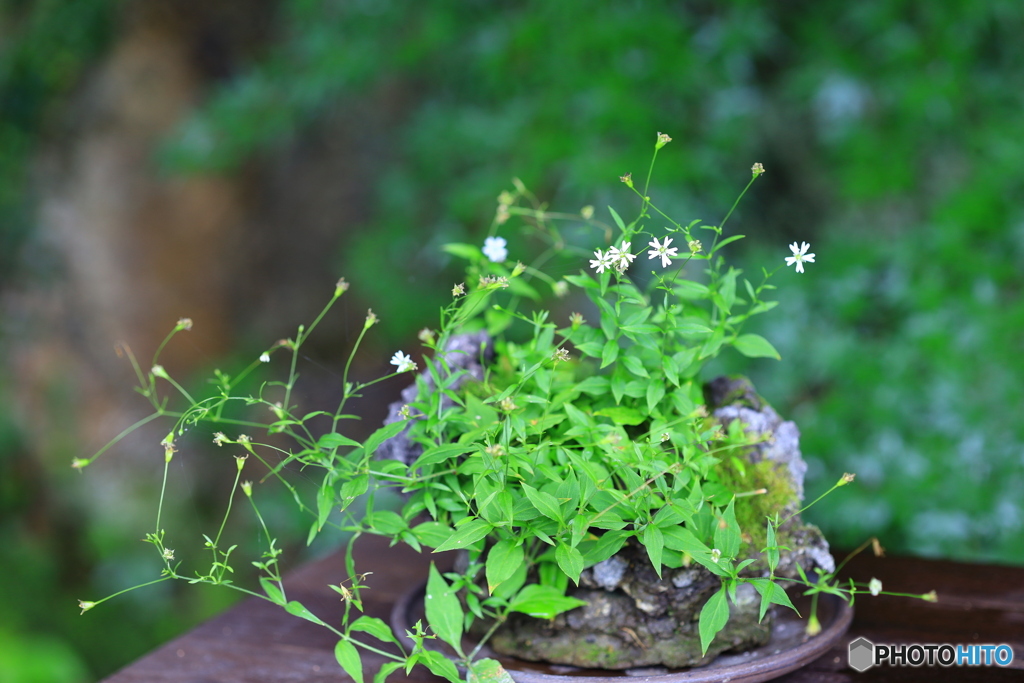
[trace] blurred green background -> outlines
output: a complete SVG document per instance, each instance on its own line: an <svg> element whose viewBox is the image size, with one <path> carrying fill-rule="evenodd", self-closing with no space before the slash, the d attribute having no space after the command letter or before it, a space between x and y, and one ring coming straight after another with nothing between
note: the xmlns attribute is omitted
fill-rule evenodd
<svg viewBox="0 0 1024 683"><path fill-rule="evenodd" d="M415 331L430 324L459 273L438 248L444 241L482 241L498 195L516 176L556 210L615 205L625 217L637 207L617 176L643 173L658 130L674 139L660 154L651 196L681 220L719 221L759 161L767 168L729 225L749 236L730 253L750 273L780 265L791 241L809 241L818 258L801 277L787 269L775 276L781 307L757 325L784 355L781 364L724 357L718 370L746 372L779 412L800 425L812 497L850 470L859 478L809 514L836 546L851 547L876 534L891 552L981 561L1024 563L1024 297L1024 40L1024 6L1018 0L810 2L570 2L236 1L1 0L0 11L0 583L0 680L70 682L99 679L230 602L224 593L160 587L127 595L80 617L75 604L155 576L159 563L137 539L148 529L161 461L160 430L140 433L81 474L68 467L73 457L87 457L146 411L112 345L125 340L145 360L179 317L194 316L197 332L167 351L166 365L198 384L211 368L241 365L319 310L341 274L354 286L304 361L308 400L331 395L340 365L368 306L384 321L359 361L367 374L379 370L395 348L416 349ZM198 438L183 445L168 525L193 533L222 508L225 457ZM398 385L367 397L365 423L378 422ZM284 507L270 516L292 525Z"/></svg>

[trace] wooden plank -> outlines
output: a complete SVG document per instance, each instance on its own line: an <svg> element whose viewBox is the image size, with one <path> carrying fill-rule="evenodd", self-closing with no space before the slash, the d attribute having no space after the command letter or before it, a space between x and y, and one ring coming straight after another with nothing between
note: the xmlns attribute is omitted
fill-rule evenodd
<svg viewBox="0 0 1024 683"><path fill-rule="evenodd" d="M857 599L854 623L846 640L811 665L777 680L783 683L865 683L881 681L1024 681L1024 568L908 558L876 558L864 553L852 561L843 573L862 583L877 577L889 591L920 593L937 590L938 604L903 598L863 596ZM249 599L153 652L106 679L105 683L345 683L351 680L340 670L333 656L334 636L324 628L284 613L279 607L257 599ZM876 643L1007 643L1017 655L1012 669L939 667L903 668L876 667L860 674L847 668L847 644L861 635ZM364 536L357 545L357 572L372 572L363 599L368 614L388 621L393 602L425 577L429 562L437 556L418 554L405 546L388 547L386 539ZM338 595L327 587L346 576L341 552L294 570L285 581L289 599L298 599L323 620L337 622L342 610ZM427 683L440 681L418 666L407 679L399 671L389 679ZM365 675L369 678L385 660L382 656L369 653L364 656Z"/></svg>

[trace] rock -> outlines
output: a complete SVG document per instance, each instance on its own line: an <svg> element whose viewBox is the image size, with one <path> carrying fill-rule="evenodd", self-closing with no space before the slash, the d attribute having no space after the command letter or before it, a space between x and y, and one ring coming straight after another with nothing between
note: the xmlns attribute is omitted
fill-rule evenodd
<svg viewBox="0 0 1024 683"><path fill-rule="evenodd" d="M451 390L456 390L468 379L484 380L484 368L480 361L482 357L485 362L489 362L493 357L493 345L490 337L485 331L471 334L454 335L447 343L442 357L453 371L466 371L451 386ZM402 432L382 443L377 452L379 458L399 460L409 466L422 454L423 447L408 440L408 425ZM419 374L418 382L413 382L402 391L400 400L390 404L388 415L384 421L385 425L403 420L400 413L404 405L413 403L417 399L419 382L423 382L429 390L434 387L434 382L428 370L424 369ZM453 404L448 397L442 397L442 407L449 407Z"/></svg>
<svg viewBox="0 0 1024 683"><path fill-rule="evenodd" d="M713 417L727 429L734 420L739 420L746 434L758 442L746 449L745 456L752 465L767 461L781 468L785 479L794 494L792 501L779 510L780 518L792 518L779 529L779 545L788 545L792 550L783 554L776 575L793 578L797 576L794 564L798 562L807 573L818 569L826 573L834 572L835 564L826 541L817 527L803 522L797 513L804 496L804 479L807 468L799 447L799 431L794 422L783 420L772 407L758 395L750 381L742 377L719 377L706 384L704 393Z"/></svg>
<svg viewBox="0 0 1024 683"><path fill-rule="evenodd" d="M706 655L701 653L698 623L700 610L709 597L721 587L720 579L699 565L688 568L663 569L663 578L659 579L650 564L644 548L633 541L611 559L583 571L579 587L569 589L568 595L587 601L587 605L562 614L549 621L516 614L493 635L490 645L495 651L528 660L553 662L587 668L622 669L659 665L676 668L707 664L722 651L750 649L767 643L771 633L770 617L758 624L760 598L753 587L745 584L737 592L737 601L730 605L730 622L711 645Z"/></svg>
<svg viewBox="0 0 1024 683"><path fill-rule="evenodd" d="M524 659L593 668L628 669L658 665L676 668L704 665L723 651L752 649L767 642L771 634L771 617L758 624L760 597L750 584L742 584L730 606L730 621L712 643L706 655L701 653L698 625L701 607L721 585L720 579L699 564L675 569L663 567L663 576L658 578L643 547L633 538L618 554L582 572L578 588L571 587L566 593L589 603L547 621L516 614L493 635L490 645L495 651ZM795 515L802 499L805 464L799 451L799 432L794 423L782 420L745 379L717 378L704 388L711 415L727 429L730 423L739 419L745 432L759 442L742 450L752 468L781 478L776 484L787 491L780 517L794 516L777 530L778 544L791 548L782 552L776 576L795 577L797 563L806 571L834 571L834 561L819 530ZM767 575L767 566L763 558L743 572L750 576ZM749 555L757 558L760 547L749 547Z"/></svg>

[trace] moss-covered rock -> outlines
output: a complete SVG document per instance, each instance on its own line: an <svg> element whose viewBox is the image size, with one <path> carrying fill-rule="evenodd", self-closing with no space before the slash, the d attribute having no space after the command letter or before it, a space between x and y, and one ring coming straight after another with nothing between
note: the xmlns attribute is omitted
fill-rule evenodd
<svg viewBox="0 0 1024 683"><path fill-rule="evenodd" d="M721 584L720 579L697 563L688 567L664 568L662 578L655 573L644 550L634 538L614 557L583 571L578 586L567 593L589 603L547 621L516 614L493 635L490 645L495 651L523 659L572 665L588 668L625 669L657 665L678 668L707 664L723 651L740 651L764 645L771 636L771 616L758 624L760 597L750 584L742 584L730 606L729 622L702 655L698 627L700 610ZM767 564L758 554L765 545L765 518L776 513L786 521L778 530L778 544L790 548L782 553L776 576L796 576L797 563L807 572L818 569L831 573L835 565L819 529L803 523L798 514L803 494L803 478L806 467L799 450L799 432L792 422L783 421L744 378L718 378L704 387L710 415L736 438L737 447L723 457L715 472L720 482L735 491L766 489L766 493L741 497L735 509L745 543L741 554L759 559L743 572L749 576L767 576Z"/></svg>

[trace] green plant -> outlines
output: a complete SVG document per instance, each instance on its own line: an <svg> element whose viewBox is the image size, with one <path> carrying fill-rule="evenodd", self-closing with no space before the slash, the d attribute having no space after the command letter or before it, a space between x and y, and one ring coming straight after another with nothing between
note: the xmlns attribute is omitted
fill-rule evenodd
<svg viewBox="0 0 1024 683"><path fill-rule="evenodd" d="M187 573L175 557L159 515L147 538L162 559L163 571L152 583L173 579L225 586L266 599L337 633L337 661L356 681L362 680L359 647L391 657L380 675L419 663L454 682L461 679L455 664L423 643L436 636L453 648L471 675L480 676L499 665L463 648L463 630L475 620L490 624L481 644L513 613L548 619L583 604L565 592L586 568L608 559L633 539L642 545L655 571L698 563L722 581L699 614L700 642L704 653L729 618L729 603L742 583L751 584L761 596L760 618L772 603L792 607L782 582L797 581L809 594L828 592L850 600L859 592L880 593L880 585L839 584L831 574L812 582L797 564L798 580L775 577L785 541L779 534L797 507L781 485L768 495L772 474L761 466L748 472L732 455L754 443L736 421L727 432L706 409L700 374L705 364L730 346L749 358L779 358L770 341L742 330L748 319L774 308L767 269L755 284L723 259L723 248L744 236L724 233L732 209L718 225L676 222L653 203L647 191L657 154L671 139L659 132L649 170L640 188L628 173L620 179L640 200L639 216L628 224L609 206L610 225L599 221L590 206L575 215L548 212L520 182L502 195L485 245L449 244L445 250L468 261L466 282L455 285L438 327L421 331L426 372L416 376L417 398L400 410L400 417L359 442L343 434L351 401L372 384L418 369L415 360L400 350L392 357L396 372L365 383L350 380L352 357L378 317L369 311L342 375L342 397L334 410L299 410L294 398L300 349L349 284L339 279L329 304L311 324L266 351L234 378L217 371L210 396L197 399L159 365L160 350L176 334L191 328L189 319L179 321L146 371L130 356L153 415L176 422L163 442L165 477L181 434L199 426L218 426L214 442L238 447L229 502L218 532L204 536L210 567ZM310 521L307 543L329 526L352 534L347 551L348 578L332 587L344 598L341 624L327 624L287 596L279 567L280 547L258 507L257 485L243 477L250 455L266 469L261 479L279 479ZM364 580L353 563L352 542L363 533L384 535L420 549L468 551L467 568L443 575L432 565L427 583L426 628L418 624L410 634L414 649L392 656L365 641L365 635L399 644L384 622L359 613ZM261 527L263 547L251 563L260 571L258 591L234 583L234 568L245 549L226 540L225 527L240 490ZM590 325L578 311L560 326L540 303L543 289L564 298L576 287L599 321ZM509 259L509 241L496 235L518 220L538 246L529 266ZM243 393L251 376L276 353L288 354L286 380L258 383L253 393ZM405 460L378 458L380 446L402 434L419 449ZM636 257L631 244L648 239L647 260L655 266L648 279L626 276ZM484 345L459 358L451 340L469 333L486 333ZM594 251L587 270L575 265L590 254L577 238L597 232L611 246ZM399 487L406 498L397 511L377 504L381 487ZM800 272L815 259L804 242L786 261ZM270 422L231 415L235 405L270 410ZM165 383L186 402L185 410L174 411L161 390ZM702 279L685 279L686 270L703 263ZM777 501L770 507L747 504L760 496ZM755 163L747 189L765 171ZM465 367L474 359L481 363L478 376ZM233 433L264 430L266 439ZM308 490L302 486L315 473L319 484ZM103 600L81 602L84 612ZM759 488L744 488L749 473ZM845 474L832 489L854 480ZM98 456L73 463L83 468Z"/></svg>

